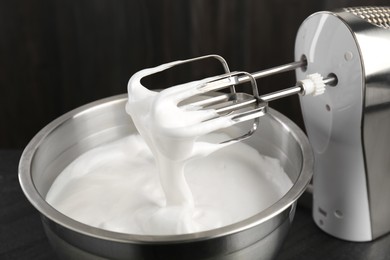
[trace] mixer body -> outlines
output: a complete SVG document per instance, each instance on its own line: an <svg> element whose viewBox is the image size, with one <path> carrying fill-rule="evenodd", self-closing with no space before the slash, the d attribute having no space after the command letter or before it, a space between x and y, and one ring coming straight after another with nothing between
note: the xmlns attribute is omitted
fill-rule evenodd
<svg viewBox="0 0 390 260"><path fill-rule="evenodd" d="M315 167L313 183L313 217L317 225L326 232L339 238L352 241L370 241L390 231L390 157L389 153L390 139L390 8L346 8L337 12L319 12L307 18L301 26L296 37L295 58L300 60L303 55L307 60L307 68L296 71L297 81L308 74L316 72L326 75L337 75L337 85L328 87L326 93L317 97L301 97L301 105L306 129L315 157Z"/></svg>

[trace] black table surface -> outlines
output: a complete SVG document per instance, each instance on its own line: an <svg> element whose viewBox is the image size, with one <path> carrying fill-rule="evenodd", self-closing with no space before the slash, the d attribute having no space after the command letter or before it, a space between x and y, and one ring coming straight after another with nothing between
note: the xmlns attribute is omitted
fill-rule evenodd
<svg viewBox="0 0 390 260"><path fill-rule="evenodd" d="M17 174L19 160L22 150L0 150L0 260L19 259L55 259L57 258L48 241L44 233L38 212L28 201L25 197L20 187ZM356 243L343 241L330 236L318 229L312 220L310 209L300 206L298 206L292 227L277 259L277 260L296 259L314 259L318 260L333 259L348 260L373 259L377 260L390 259L390 235L386 235L372 242Z"/></svg>

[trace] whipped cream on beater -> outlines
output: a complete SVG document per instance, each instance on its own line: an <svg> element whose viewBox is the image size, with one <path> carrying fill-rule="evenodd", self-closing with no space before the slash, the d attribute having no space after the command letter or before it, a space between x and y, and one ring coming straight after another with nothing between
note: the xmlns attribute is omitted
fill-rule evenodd
<svg viewBox="0 0 390 260"><path fill-rule="evenodd" d="M165 193L166 199L166 206L172 206L193 207L194 204L191 192L184 178L184 168L187 161L201 156L205 156L225 146L226 145L201 141L198 139L215 130L233 125L233 122L228 119L220 118L207 123L201 122L205 119L215 117L216 113L212 110L199 110L189 108L183 109L178 107L179 102L189 97L199 94L198 89L206 80L192 82L168 88L160 92L150 91L141 84L141 79L148 75L156 73L166 69L173 65L174 63L164 64L154 68L142 70L133 75L129 81L128 88L128 102L126 106L126 110L131 117L138 131L147 143L153 154L159 170L161 184Z"/></svg>

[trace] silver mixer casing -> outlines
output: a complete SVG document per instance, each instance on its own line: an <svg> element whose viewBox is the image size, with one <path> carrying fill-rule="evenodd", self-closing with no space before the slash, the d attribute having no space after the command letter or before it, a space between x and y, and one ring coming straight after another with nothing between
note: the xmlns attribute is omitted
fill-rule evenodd
<svg viewBox="0 0 390 260"><path fill-rule="evenodd" d="M327 88L325 94L313 97L304 96L300 97L303 116L307 133L314 152L315 164L313 183L313 217L316 224L324 231L336 237L351 241L369 241L390 232L390 27L390 7L362 7L358 8L347 8L333 12L321 12L313 14L302 23L296 38L295 59L307 58L307 68L296 70L297 80L305 79L306 75L318 72L324 76L337 75L337 85Z"/></svg>

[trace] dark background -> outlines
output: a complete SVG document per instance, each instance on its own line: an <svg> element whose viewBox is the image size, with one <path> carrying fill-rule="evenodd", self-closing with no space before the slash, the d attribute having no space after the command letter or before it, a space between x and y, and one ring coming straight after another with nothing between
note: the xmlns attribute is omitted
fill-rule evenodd
<svg viewBox="0 0 390 260"><path fill-rule="evenodd" d="M215 53L225 57L232 70L243 70L252 72L293 61L295 35L300 25L307 16L319 10L332 10L339 7L367 5L389 5L389 1L369 0L364 1L330 0L198 0L132 0L0 0L0 149L23 148L33 136L37 132L49 122L67 111L94 100L126 92L127 82L131 75L140 69L179 59L184 59L202 55ZM259 86L262 93L288 87L295 83L294 72L259 80ZM297 96L271 103L270 105L295 121L299 126L303 127ZM172 75L168 75L160 81L169 84Z"/></svg>

